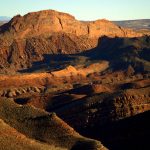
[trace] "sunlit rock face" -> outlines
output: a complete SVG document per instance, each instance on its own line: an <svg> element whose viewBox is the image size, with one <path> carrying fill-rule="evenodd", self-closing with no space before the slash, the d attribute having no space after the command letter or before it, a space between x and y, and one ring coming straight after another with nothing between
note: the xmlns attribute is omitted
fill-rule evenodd
<svg viewBox="0 0 150 150"><path fill-rule="evenodd" d="M112 22L105 20L99 20L91 22L85 22L76 20L75 17L68 14L59 12L52 10L48 10L42 11L37 12L29 13L24 16L17 15L13 18L7 23L0 27L0 58L1 56L0 64L0 68L4 72L8 70L8 68L14 71L31 67L35 61L41 62L41 61L45 60L45 55L56 54L74 54L86 51L91 49L97 46L99 38L103 36L114 37L138 37L143 35L138 33L137 33L132 30L123 28L112 23Z"/></svg>

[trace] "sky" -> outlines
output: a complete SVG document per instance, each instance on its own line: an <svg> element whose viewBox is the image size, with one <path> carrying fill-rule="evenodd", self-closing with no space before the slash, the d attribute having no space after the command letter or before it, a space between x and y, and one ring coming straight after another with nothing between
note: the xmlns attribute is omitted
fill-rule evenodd
<svg viewBox="0 0 150 150"><path fill-rule="evenodd" d="M93 20L105 18L111 20L122 20L143 19L150 19L150 0L0 0L0 16L8 16L12 17L18 14L24 15L25 14L29 12L33 12L35 11L51 9L60 11L72 14L74 16L79 20Z"/></svg>

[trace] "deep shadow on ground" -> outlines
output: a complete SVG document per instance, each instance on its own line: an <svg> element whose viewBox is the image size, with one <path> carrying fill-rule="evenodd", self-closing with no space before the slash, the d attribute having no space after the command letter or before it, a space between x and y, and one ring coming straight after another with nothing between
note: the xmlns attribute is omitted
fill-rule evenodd
<svg viewBox="0 0 150 150"><path fill-rule="evenodd" d="M128 118L112 123L103 125L104 126L99 126L98 124L91 128L83 129L78 129L78 130L82 135L99 140L109 149L112 150L146 150L150 148L149 142L150 134L150 111L148 111L141 114Z"/></svg>
<svg viewBox="0 0 150 150"><path fill-rule="evenodd" d="M74 66L82 64L87 65L94 62L102 60L105 60L110 62L110 68L114 70L126 69L130 64L136 70L139 72L144 71L149 71L150 65L149 60L150 62L150 38L149 36L145 36L136 38L118 38L120 37L111 38L106 36L102 36L104 37L99 38L97 47L94 48L81 53L75 54L44 54L43 57L43 61L35 62L33 62L32 67L24 70L20 70L19 72L25 73L30 72L34 72L42 69L42 68L47 71L50 70L54 70L61 69L67 66L68 65L74 65Z"/></svg>

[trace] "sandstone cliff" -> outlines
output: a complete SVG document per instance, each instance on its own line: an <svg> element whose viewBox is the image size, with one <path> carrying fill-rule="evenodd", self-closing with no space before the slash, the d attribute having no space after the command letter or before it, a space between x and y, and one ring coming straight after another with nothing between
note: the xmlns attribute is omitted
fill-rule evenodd
<svg viewBox="0 0 150 150"><path fill-rule="evenodd" d="M13 37L17 39L20 39L42 35L50 35L54 33L61 32L67 33L74 34L77 36L82 36L86 35L90 37L99 37L104 35L114 37L116 36L121 37L131 37L140 36L140 34L135 32L132 30L123 28L118 26L107 20L103 19L90 22L82 22L77 20L72 16L68 14L59 12L52 10L46 10L44 11L29 13L24 16L17 15L7 24L6 24L0 28L2 34L3 33L9 32L9 34ZM2 29L5 27L5 30Z"/></svg>

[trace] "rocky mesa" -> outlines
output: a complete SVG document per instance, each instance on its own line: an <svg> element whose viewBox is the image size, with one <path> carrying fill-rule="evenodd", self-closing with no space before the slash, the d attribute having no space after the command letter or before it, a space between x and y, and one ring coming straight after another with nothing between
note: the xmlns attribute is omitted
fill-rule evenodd
<svg viewBox="0 0 150 150"><path fill-rule="evenodd" d="M41 11L37 12L29 13L24 16L18 15L13 18L10 22L1 27L1 33L9 32L14 38L19 39L20 39L42 35L50 35L54 33L60 32L73 34L77 36L86 36L84 35L91 37L99 37L104 35L114 37L116 36L121 37L131 37L140 36L140 34L133 31L134 30L126 29L116 25L109 21L104 19L88 22L79 21L69 14L64 13L55 11L53 10L44 10L46 11Z"/></svg>
<svg viewBox="0 0 150 150"><path fill-rule="evenodd" d="M78 21L72 16L68 14L59 12L52 10L47 10L45 11L41 11L37 12L29 13L24 16L17 15L8 22L0 27L0 69L3 73L8 71L8 69L12 71L16 71L32 67L35 64L39 64L44 61L45 61L48 56L52 54L74 54L89 50L95 47L98 43L98 39L103 36L114 37L138 37L143 35L135 32L133 30L127 29L120 27L105 19L88 22Z"/></svg>

